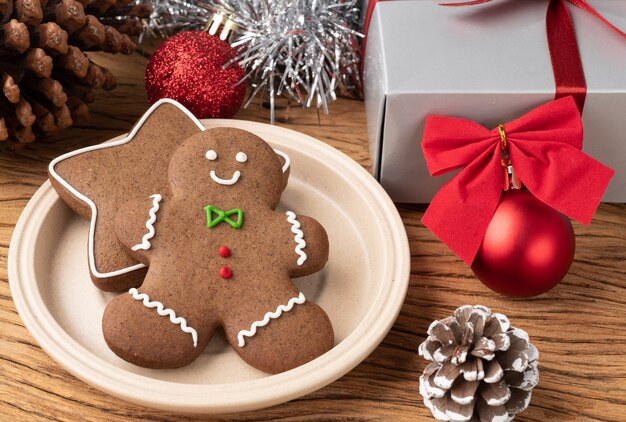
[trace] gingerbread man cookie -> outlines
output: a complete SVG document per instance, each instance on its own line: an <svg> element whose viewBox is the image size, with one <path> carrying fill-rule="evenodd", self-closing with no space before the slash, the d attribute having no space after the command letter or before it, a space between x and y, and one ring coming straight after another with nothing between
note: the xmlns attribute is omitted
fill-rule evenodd
<svg viewBox="0 0 626 422"><path fill-rule="evenodd" d="M176 149L169 163L167 188L128 201L119 208L114 224L117 238L127 254L149 268L143 284L115 298L107 305L103 319L103 330L106 342L117 355L134 364L154 368L174 368L189 364L200 355L217 328L222 327L228 341L239 355L252 366L269 373L281 372L303 364L328 351L333 345L333 329L326 313L297 290L290 279L320 271L328 259L328 240L324 228L314 219L291 211L276 212L284 184L284 175L289 165L288 157L274 150L260 138L246 131L230 128L216 128L191 136Z"/></svg>

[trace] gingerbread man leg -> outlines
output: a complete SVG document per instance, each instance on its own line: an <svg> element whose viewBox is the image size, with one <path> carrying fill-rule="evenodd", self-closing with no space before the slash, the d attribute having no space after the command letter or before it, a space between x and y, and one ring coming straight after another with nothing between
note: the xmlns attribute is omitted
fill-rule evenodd
<svg viewBox="0 0 626 422"><path fill-rule="evenodd" d="M155 282L163 279L155 276L151 267L143 286L130 289L128 293L118 296L108 303L103 318L102 326L105 340L112 351L125 360L139 366L151 368L175 368L184 366L195 360L203 351L218 324L217 319L208 314L202 315L202 311L190 305L202 293L184 288L173 292L165 286L161 286ZM175 280L180 285L185 285L184 280Z"/></svg>
<svg viewBox="0 0 626 422"><path fill-rule="evenodd" d="M292 286L283 298L275 298L271 301L259 300L266 303L273 302L272 306L263 313L240 312L235 316L224 321L224 331L229 342L242 359L251 365L268 373L278 373L292 369L305 363L321 355L332 348L334 343L334 331L327 315L318 305L307 301L301 292L290 293L296 290ZM252 314L258 314L251 322L242 316Z"/></svg>

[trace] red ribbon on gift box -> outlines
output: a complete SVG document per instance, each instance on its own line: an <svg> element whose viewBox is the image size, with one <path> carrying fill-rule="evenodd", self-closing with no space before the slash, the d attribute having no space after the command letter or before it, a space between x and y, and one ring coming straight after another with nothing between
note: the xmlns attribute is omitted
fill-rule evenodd
<svg viewBox="0 0 626 422"><path fill-rule="evenodd" d="M613 175L613 170L582 152L583 132L581 117L574 99L570 96L544 104L520 118L490 130L477 123L459 118L432 115L426 118L422 148L430 174L436 176L461 168L460 172L437 192L421 221L469 266L473 262L503 191L503 169L502 156L504 147L517 177L535 197L560 212L586 225L590 222Z"/></svg>
<svg viewBox="0 0 626 422"><path fill-rule="evenodd" d="M587 90L584 73L573 22L567 7L568 2L595 17L626 40L626 33L612 24L585 0L548 0L548 7L546 17L547 38L555 80L556 90L555 98L562 98L570 95L574 97L579 110L582 114ZM365 50L370 21L375 6L380 0L370 0L367 7L363 31L366 37L363 41L362 47L363 57L365 57ZM442 3L441 6L470 6L488 3L493 0L476 0L457 3Z"/></svg>
<svg viewBox="0 0 626 422"><path fill-rule="evenodd" d="M612 24L585 0L549 0L546 17L547 38L556 86L555 99L573 95L580 113L583 111L587 90L586 82L572 18L567 7L568 2L590 14L626 40L626 33ZM441 6L468 6L488 3L493 0L476 0L457 3L442 3Z"/></svg>

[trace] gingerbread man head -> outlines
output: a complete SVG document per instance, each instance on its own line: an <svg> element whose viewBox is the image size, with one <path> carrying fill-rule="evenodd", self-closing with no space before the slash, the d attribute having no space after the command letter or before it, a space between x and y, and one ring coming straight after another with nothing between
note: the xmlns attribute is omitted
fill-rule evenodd
<svg viewBox="0 0 626 422"><path fill-rule="evenodd" d="M255 200L263 203L272 208L278 204L288 176L289 157L281 151L273 149L260 138L250 133L232 128L215 128L197 134L187 139L174 153L169 165L169 182L172 193L176 196L194 195L209 198L239 197L246 198L253 196ZM190 186L195 187L191 193Z"/></svg>

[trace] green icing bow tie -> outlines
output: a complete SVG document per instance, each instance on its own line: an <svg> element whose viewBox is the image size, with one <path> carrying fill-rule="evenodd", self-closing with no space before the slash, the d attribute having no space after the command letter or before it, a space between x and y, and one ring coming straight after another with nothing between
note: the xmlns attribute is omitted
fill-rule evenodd
<svg viewBox="0 0 626 422"><path fill-rule="evenodd" d="M207 215L207 224L210 229L222 222L225 222L235 229L239 229L241 227L243 220L243 211L239 208L232 209L228 211L223 211L211 205L207 205L204 209ZM229 217L235 214L237 216L235 222Z"/></svg>

